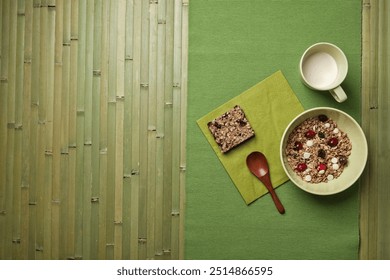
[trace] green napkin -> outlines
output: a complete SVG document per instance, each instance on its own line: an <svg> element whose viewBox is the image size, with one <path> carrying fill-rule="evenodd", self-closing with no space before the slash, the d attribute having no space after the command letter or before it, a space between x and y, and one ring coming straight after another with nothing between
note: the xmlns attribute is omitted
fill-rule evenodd
<svg viewBox="0 0 390 280"><path fill-rule="evenodd" d="M264 185L253 175L251 174L246 165L246 157L253 151L261 151L267 158L269 166L272 184L275 188L288 180L280 162L279 151L279 146L282 135L287 125L295 116L303 111L303 108L281 71L278 71L264 80L199 119L197 123L240 193L246 204L251 203L268 192ZM227 153L222 154L207 126L208 122L228 111L236 105L240 105L255 132L255 137L248 140Z"/></svg>

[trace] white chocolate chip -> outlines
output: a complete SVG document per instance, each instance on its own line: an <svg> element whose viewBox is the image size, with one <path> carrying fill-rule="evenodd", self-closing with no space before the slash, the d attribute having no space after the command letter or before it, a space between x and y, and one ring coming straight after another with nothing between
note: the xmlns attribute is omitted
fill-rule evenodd
<svg viewBox="0 0 390 280"><path fill-rule="evenodd" d="M326 123L323 125L327 128L331 127L330 126L330 124L328 123Z"/></svg>
<svg viewBox="0 0 390 280"><path fill-rule="evenodd" d="M335 134L339 133L339 129L337 128L336 127L333 131L334 135Z"/></svg>
<svg viewBox="0 0 390 280"><path fill-rule="evenodd" d="M314 142L312 140L308 140L306 143L307 146L309 147L313 146Z"/></svg>
<svg viewBox="0 0 390 280"><path fill-rule="evenodd" d="M336 163L335 162L332 166L333 170L338 170L339 169L339 165Z"/></svg>
<svg viewBox="0 0 390 280"><path fill-rule="evenodd" d="M312 178L311 179L311 175L306 175L305 177L305 181L310 182Z"/></svg>
<svg viewBox="0 0 390 280"><path fill-rule="evenodd" d="M334 164L338 163L338 158L334 157L331 159L331 162Z"/></svg>
<svg viewBox="0 0 390 280"><path fill-rule="evenodd" d="M330 173L327 177L328 180L330 181L334 179L334 176L331 174Z"/></svg>
<svg viewBox="0 0 390 280"><path fill-rule="evenodd" d="M325 170L320 170L318 173L321 175L323 175L325 172Z"/></svg>
<svg viewBox="0 0 390 280"><path fill-rule="evenodd" d="M305 159L309 159L311 154L307 152L306 151L303 155L304 160Z"/></svg>

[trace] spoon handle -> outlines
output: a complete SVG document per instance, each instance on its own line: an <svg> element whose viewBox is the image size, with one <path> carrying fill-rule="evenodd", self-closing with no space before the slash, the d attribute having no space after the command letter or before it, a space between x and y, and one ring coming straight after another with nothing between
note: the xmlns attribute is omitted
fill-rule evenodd
<svg viewBox="0 0 390 280"><path fill-rule="evenodd" d="M284 214L285 212L284 206L283 206L276 193L273 187L269 176L264 176L260 178L259 178L263 183L266 187L271 195L272 198L276 207L280 214Z"/></svg>

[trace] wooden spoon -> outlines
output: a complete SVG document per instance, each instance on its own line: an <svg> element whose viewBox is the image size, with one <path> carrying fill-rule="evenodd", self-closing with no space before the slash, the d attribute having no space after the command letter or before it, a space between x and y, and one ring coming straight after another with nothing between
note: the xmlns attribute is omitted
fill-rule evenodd
<svg viewBox="0 0 390 280"><path fill-rule="evenodd" d="M275 205L279 212L279 213L284 214L285 210L283 206L275 192L270 179L269 169L267 160L265 156L260 152L256 151L249 154L246 160L247 165L249 169L266 187L271 195Z"/></svg>

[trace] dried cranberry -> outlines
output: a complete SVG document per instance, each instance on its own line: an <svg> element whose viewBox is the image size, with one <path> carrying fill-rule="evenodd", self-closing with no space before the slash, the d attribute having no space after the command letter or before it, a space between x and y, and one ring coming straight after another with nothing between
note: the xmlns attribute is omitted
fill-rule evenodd
<svg viewBox="0 0 390 280"><path fill-rule="evenodd" d="M294 143L294 145L293 149L296 151L298 151L302 149L303 148L303 144L301 142L297 141Z"/></svg>
<svg viewBox="0 0 390 280"><path fill-rule="evenodd" d="M325 164L321 163L317 166L317 170L319 171L328 169L327 168L327 166Z"/></svg>
<svg viewBox="0 0 390 280"><path fill-rule="evenodd" d="M307 167L306 163L300 163L298 164L296 169L298 170L296 171L302 172L306 170L307 168Z"/></svg>
<svg viewBox="0 0 390 280"><path fill-rule="evenodd" d="M311 130L308 130L307 132L306 130L305 137L310 139L314 138L316 134L315 131Z"/></svg>
<svg viewBox="0 0 390 280"><path fill-rule="evenodd" d="M329 146L333 147L337 146L338 142L338 139L334 137L333 137L329 139L328 144Z"/></svg>
<svg viewBox="0 0 390 280"><path fill-rule="evenodd" d="M318 118L321 122L325 122L329 119L328 118L326 115L322 114L318 116Z"/></svg>

